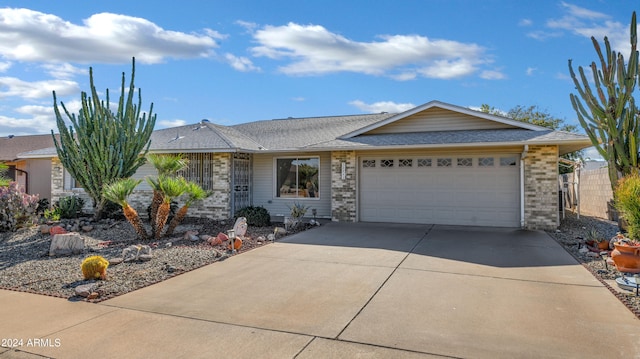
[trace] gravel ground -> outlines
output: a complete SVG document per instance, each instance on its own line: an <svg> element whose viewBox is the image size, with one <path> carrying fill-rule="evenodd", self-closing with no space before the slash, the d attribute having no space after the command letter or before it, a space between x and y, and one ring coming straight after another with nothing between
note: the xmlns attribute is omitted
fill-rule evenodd
<svg viewBox="0 0 640 359"><path fill-rule="evenodd" d="M618 287L614 280L622 274L611 264L605 265L605 261L599 255L593 258L593 254L582 253L578 250L582 247L586 247L585 243L590 237L591 232L596 231L601 237L609 240L615 236L619 231L618 223L595 217L585 216L581 215L579 219L574 213L566 212L566 218L562 220L560 228L556 231L547 232L553 237L571 254L602 283L624 304L640 319L640 297L636 296L634 292L623 290Z"/></svg>
<svg viewBox="0 0 640 359"><path fill-rule="evenodd" d="M233 223L218 222L206 219L187 218L176 230L174 236L142 242L138 240L130 224L125 221L106 220L90 223L93 228L90 232L78 231L84 240L86 249L82 254L57 257L49 257L51 238L50 234L42 234L38 226L22 229L12 233L0 233L0 288L34 293L78 300L96 302L108 299L167 279L228 257L228 251L225 245L213 246L203 241L193 241L184 238L187 231L197 231L200 236L204 234L214 236L233 227ZM122 256L123 248L138 244L149 245L152 249L152 260L125 262L115 265L109 265L106 280L84 280L80 266L84 258L94 255L99 255L110 261ZM268 234L273 233L275 226L265 227L249 227L239 253L270 243L266 238ZM86 284L94 284L96 298L88 299L76 295L75 287ZM309 224L299 230L309 229ZM277 240L284 236L278 234Z"/></svg>

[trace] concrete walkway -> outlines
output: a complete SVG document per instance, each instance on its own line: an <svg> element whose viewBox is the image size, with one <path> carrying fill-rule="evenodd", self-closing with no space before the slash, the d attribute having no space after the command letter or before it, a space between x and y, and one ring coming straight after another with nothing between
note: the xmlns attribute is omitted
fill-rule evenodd
<svg viewBox="0 0 640 359"><path fill-rule="evenodd" d="M354 224L333 223L251 251L96 305L9 291L0 291L0 338L20 338L24 344L18 349L0 348L0 358L84 358L90 356L132 358L496 358L640 358L640 321L587 271L545 233L522 230L362 223Z"/></svg>

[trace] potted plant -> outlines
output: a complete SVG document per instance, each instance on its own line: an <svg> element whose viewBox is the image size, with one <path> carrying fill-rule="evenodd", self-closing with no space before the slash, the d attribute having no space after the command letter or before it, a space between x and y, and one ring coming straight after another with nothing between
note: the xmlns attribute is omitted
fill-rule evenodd
<svg viewBox="0 0 640 359"><path fill-rule="evenodd" d="M609 244L610 246L610 242L609 240L605 240L601 234L596 230L592 230L588 233L587 238L586 244L596 248L599 250L606 250L610 249Z"/></svg>
<svg viewBox="0 0 640 359"><path fill-rule="evenodd" d="M620 272L627 273L640 273L640 241L630 239L619 233L612 240L614 248L611 254L611 257L616 267Z"/></svg>

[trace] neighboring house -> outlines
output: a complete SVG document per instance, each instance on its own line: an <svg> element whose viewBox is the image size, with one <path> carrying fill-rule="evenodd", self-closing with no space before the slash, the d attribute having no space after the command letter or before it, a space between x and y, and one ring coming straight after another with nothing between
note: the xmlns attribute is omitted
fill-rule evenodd
<svg viewBox="0 0 640 359"><path fill-rule="evenodd" d="M263 206L274 216L286 216L294 202L310 207L306 216L351 222L357 221L519 227L534 229L549 229L558 227L558 156L590 146L587 136L553 130L437 101L433 101L402 113L268 120L230 126L216 125L205 120L197 124L153 131L150 150L156 153L183 153L190 161L190 167L182 175L213 191L214 195L190 210L190 214L220 219L231 218L238 209L248 205ZM151 197L150 187L144 182L130 200L144 214ZM54 197L66 195L60 162L53 158ZM148 164L139 169L136 178L155 174L153 167Z"/></svg>
<svg viewBox="0 0 640 359"><path fill-rule="evenodd" d="M54 146L53 139L50 133L45 135L17 136L9 136L0 138L0 162L7 164L9 167L7 174L10 179L19 183L25 190L28 194L38 194L40 198L51 199L51 176L52 164L50 159L46 158L22 158L21 153L44 148Z"/></svg>

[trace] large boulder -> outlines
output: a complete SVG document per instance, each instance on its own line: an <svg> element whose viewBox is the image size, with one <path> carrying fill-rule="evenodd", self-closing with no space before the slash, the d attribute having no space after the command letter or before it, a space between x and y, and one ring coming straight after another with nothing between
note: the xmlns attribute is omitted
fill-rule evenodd
<svg viewBox="0 0 640 359"><path fill-rule="evenodd" d="M85 245L84 238L77 233L64 233L60 234L56 234L52 237L49 253L50 256L57 256L74 254L78 254L82 253L85 249Z"/></svg>

